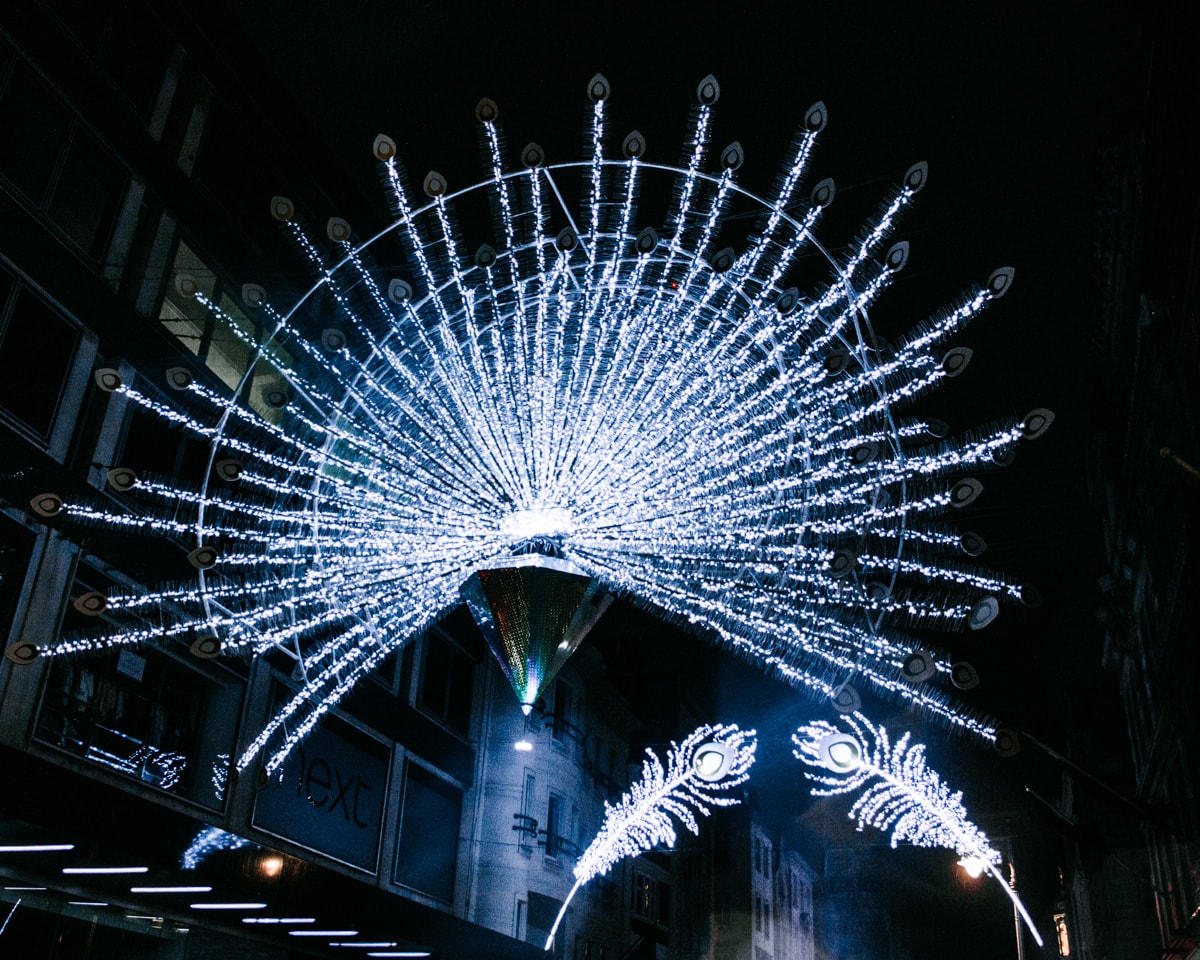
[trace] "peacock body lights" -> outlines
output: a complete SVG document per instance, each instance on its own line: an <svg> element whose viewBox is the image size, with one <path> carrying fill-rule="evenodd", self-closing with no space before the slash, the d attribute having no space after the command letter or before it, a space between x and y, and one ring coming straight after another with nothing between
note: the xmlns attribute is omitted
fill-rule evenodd
<svg viewBox="0 0 1200 960"><path fill-rule="evenodd" d="M1008 288L1013 272L1003 268L889 345L874 336L866 312L907 261L907 243L887 244L895 224L926 182L925 165L912 166L854 242L834 255L815 234L834 195L832 180L800 189L827 112L819 102L807 111L773 192L761 196L739 185L740 144L709 154L717 81L701 82L681 164L653 162L641 133L610 144L608 81L590 81L589 153L581 162L551 163L534 143L508 165L494 102L477 106L487 177L457 192L435 171L413 190L386 136L373 145L395 214L391 225L364 242L337 216L314 238L288 199L275 197L270 208L314 269L315 283L288 311L278 313L261 287L247 283L240 298L270 335L257 338L186 275L175 279L179 294L193 297L282 384L258 393L248 372L232 396L204 384L184 366L168 370L168 392L101 369L96 382L210 446L209 472L197 489L137 476L135 464L111 470L108 482L141 505L135 511L41 494L31 505L39 515L185 539L198 580L90 599L112 628L64 638L49 654L83 653L125 645L189 643L194 655L289 653L299 685L236 760L241 770L263 758L269 774L356 682L462 601L468 580L480 583L471 608L500 622L515 612L487 591L503 572L535 567L581 578L575 599L619 593L848 708L858 701L849 679L915 703L957 728L993 741L996 723L955 701L946 688L968 668L913 642L901 629L981 627L1004 601L1021 599L1020 585L954 559L979 552L980 539L949 528L943 514L976 498L981 485L970 477L1049 425L1048 410L951 442L933 422L904 415L905 404L961 371L970 352L945 343ZM572 647L585 614L559 617L534 648L525 633L496 629L493 646L526 709ZM825 282L802 293L792 280L810 253L829 265ZM638 204L642 196L671 197L665 222L645 223ZM455 227L457 207L488 204L492 222ZM734 206L758 211L753 232L722 218ZM8 651L14 661L37 656L26 644Z"/></svg>

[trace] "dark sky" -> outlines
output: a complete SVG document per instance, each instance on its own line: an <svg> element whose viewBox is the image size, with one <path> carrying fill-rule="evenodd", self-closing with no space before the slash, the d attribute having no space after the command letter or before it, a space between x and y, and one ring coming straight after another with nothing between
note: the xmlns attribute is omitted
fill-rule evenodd
<svg viewBox="0 0 1200 960"><path fill-rule="evenodd" d="M483 178L472 111L482 95L498 101L510 150L536 139L553 162L581 158L585 116L584 84L598 70L612 82L610 121L618 138L635 127L647 135L651 160L676 162L698 80L711 71L723 86L715 114L714 147L737 138L748 154L741 183L767 191L807 105L823 99L831 115L807 182L832 175L840 192L822 241L833 248L849 241L890 185L917 159L930 162L930 183L895 235L912 243L911 263L877 308L879 326L903 330L1002 264L1016 267L1015 287L962 336L977 353L967 374L938 393L927 410L960 431L1039 406L1053 407L1059 418L1046 438L1021 449L1013 466L984 478L987 490L969 521L991 543L987 564L1038 584L1047 600L1037 611L1005 608L996 624L958 642L985 678L974 700L1014 725L1057 743L1078 712L1056 709L1059 696L1089 697L1106 717L1116 709L1113 679L1099 674L1100 632L1095 619L1095 580L1102 568L1098 527L1086 498L1086 444L1093 431L1088 338L1095 309L1091 244L1101 150L1131 136L1138 123L1148 52L1142 20L1124 5L1096 3L593 3L498 2L489 6L386 0L229 0L235 15L309 114L317 130L363 192L380 197L370 146L379 131L392 135L414 180L436 167L456 188ZM1023 785L1054 792L1054 773L1028 757L1009 767L935 731L931 752L984 811L1030 813ZM1010 956L1010 941L976 945L971 956ZM987 909L1005 910L1002 896Z"/></svg>

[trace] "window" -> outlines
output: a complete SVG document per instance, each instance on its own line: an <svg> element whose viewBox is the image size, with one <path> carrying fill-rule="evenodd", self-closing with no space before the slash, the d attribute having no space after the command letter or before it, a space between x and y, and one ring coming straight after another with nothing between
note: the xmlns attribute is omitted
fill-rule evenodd
<svg viewBox="0 0 1200 960"><path fill-rule="evenodd" d="M389 655L372 670L369 675L370 679L381 685L390 692L395 692L400 656L397 651Z"/></svg>
<svg viewBox="0 0 1200 960"><path fill-rule="evenodd" d="M77 122L57 96L21 61L13 61L7 71L0 71L0 128L5 132L0 144L0 173L39 215L51 221L75 248L94 263L102 262L128 178L126 172L101 146L90 133Z"/></svg>
<svg viewBox="0 0 1200 960"><path fill-rule="evenodd" d="M552 736L554 740L563 743L568 742L571 738L576 729L573 723L573 692L571 687L560 679L555 679L553 691L553 700L551 717L552 725Z"/></svg>
<svg viewBox="0 0 1200 960"><path fill-rule="evenodd" d="M80 341L80 332L76 326L57 312L31 289L7 271L0 269L0 408L43 445L50 441L59 407L68 386L69 377Z"/></svg>
<svg viewBox="0 0 1200 960"><path fill-rule="evenodd" d="M34 207L41 209L48 198L61 154L69 141L73 122L66 108L23 62L13 60L0 88L0 129L4 129L4 136L0 143L0 172Z"/></svg>
<svg viewBox="0 0 1200 960"><path fill-rule="evenodd" d="M633 874L631 909L634 916L652 923L657 923L659 919L659 884L654 878L635 870Z"/></svg>
<svg viewBox="0 0 1200 960"><path fill-rule="evenodd" d="M523 852L528 853L532 851L532 847L537 835L537 820L535 815L536 787L536 779L533 773L527 769L525 773L521 811L523 819L518 825L532 828L518 831L518 843Z"/></svg>
<svg viewBox="0 0 1200 960"><path fill-rule="evenodd" d="M580 960L607 960L607 948L592 941L584 940L580 952Z"/></svg>
<svg viewBox="0 0 1200 960"><path fill-rule="evenodd" d="M78 40L85 55L91 58L127 101L138 118L143 121L149 118L161 87L171 46L166 32L157 20L151 5L127 0L121 3L57 3L55 13Z"/></svg>
<svg viewBox="0 0 1200 960"><path fill-rule="evenodd" d="M75 247L94 263L102 263L122 199L127 178L125 171L101 149L98 143L82 129L76 129L69 144L61 170L46 208L50 220L58 226Z"/></svg>
<svg viewBox="0 0 1200 960"><path fill-rule="evenodd" d="M562 906L562 901L533 891L528 891L528 913L524 941L543 949L555 919ZM557 932L551 949L547 955L556 958L564 957L564 944L568 941L567 922L565 918Z"/></svg>
<svg viewBox="0 0 1200 960"><path fill-rule="evenodd" d="M1070 956L1071 950L1069 934L1067 922L1067 917L1065 913L1054 913L1053 919L1056 935L1058 951L1058 955L1065 958Z"/></svg>
<svg viewBox="0 0 1200 960"><path fill-rule="evenodd" d="M545 855L550 858L557 858L562 850L564 819L564 801L560 796L550 793L548 801L545 834Z"/></svg>
<svg viewBox="0 0 1200 960"><path fill-rule="evenodd" d="M214 772L232 751L234 729L221 719L237 711L242 697L242 684L232 677L223 683L156 651L124 649L114 655L73 660L54 658L34 733L37 740L157 788L219 809L223 802L223 787L215 783ZM65 628L79 626L83 618L69 609Z"/></svg>
<svg viewBox="0 0 1200 960"><path fill-rule="evenodd" d="M463 791L425 768L410 761L405 764L405 779L394 881L448 904L453 898Z"/></svg>
<svg viewBox="0 0 1200 960"><path fill-rule="evenodd" d="M443 722L452 729L465 737L470 731L475 665L472 659L439 632L432 632L426 637L423 672L419 702L422 710Z"/></svg>
<svg viewBox="0 0 1200 960"><path fill-rule="evenodd" d="M755 833L752 839L753 868L758 874L769 877L773 872L772 867L773 853L771 845L760 835Z"/></svg>
<svg viewBox="0 0 1200 960"><path fill-rule="evenodd" d="M185 349L199 360L231 391L239 388L258 349L271 332L263 327L262 310L248 314L237 299L232 297L212 268L184 241L180 241L169 274L169 279L159 310L159 320ZM279 423L278 405L267 401L278 390L287 395L287 384L283 376L271 361L272 356L285 368L291 364L292 358L278 343L272 343L254 363L253 371L245 386L243 396L250 407L268 422ZM188 277L207 301L218 306L219 316L193 296L184 296L176 285L180 277Z"/></svg>
<svg viewBox="0 0 1200 960"><path fill-rule="evenodd" d="M243 128L227 106L218 100L208 110L194 173L196 180L235 220L240 230L273 259L287 252L286 234L267 212L271 196L282 193L290 195L290 189L280 182L278 169L257 146L262 139L260 130Z"/></svg>
<svg viewBox="0 0 1200 960"><path fill-rule="evenodd" d="M36 535L0 513L0 636L8 636L13 613L24 581Z"/></svg>

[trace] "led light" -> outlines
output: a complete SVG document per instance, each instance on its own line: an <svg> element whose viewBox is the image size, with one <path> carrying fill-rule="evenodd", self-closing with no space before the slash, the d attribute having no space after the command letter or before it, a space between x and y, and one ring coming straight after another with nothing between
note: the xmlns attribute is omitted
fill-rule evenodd
<svg viewBox="0 0 1200 960"><path fill-rule="evenodd" d="M197 835L181 856L181 867L186 870L193 870L210 854L223 850L237 849L251 845L252 841L215 827L204 827Z"/></svg>
<svg viewBox="0 0 1200 960"><path fill-rule="evenodd" d="M575 532L575 520L571 511L566 509L550 507L518 510L504 518L500 524L500 533L515 539L525 540L540 536L549 537L569 535Z"/></svg>
<svg viewBox="0 0 1200 960"><path fill-rule="evenodd" d="M69 875L99 875L122 874L141 874L149 872L149 868L144 866L118 866L116 867L68 867L62 868L62 873Z"/></svg>
<svg viewBox="0 0 1200 960"><path fill-rule="evenodd" d="M25 844L17 845L5 844L0 846L0 853L29 853L52 852L70 851L76 848L73 844Z"/></svg>
<svg viewBox="0 0 1200 960"><path fill-rule="evenodd" d="M827 797L859 792L848 814L860 831L868 827L891 832L890 843L894 849L901 841L922 847L940 847L956 851L964 868L985 870L1000 883L1040 947L1044 942L1015 890L996 870L1002 858L979 827L968 819L961 792L952 792L937 773L926 765L924 744L913 744L907 731L893 743L884 727L874 725L858 712L840 718L849 731L842 731L822 720L803 725L793 736L795 758L821 772L805 771L805 775L817 784L811 789L812 796ZM833 747L852 739L857 756L850 766L835 765L830 754Z"/></svg>
<svg viewBox="0 0 1200 960"><path fill-rule="evenodd" d="M527 752L532 751L533 745L528 739L521 739L514 743L514 749L520 752Z"/></svg>
<svg viewBox="0 0 1200 960"><path fill-rule="evenodd" d="M966 856L957 861L958 866L962 867L966 874L973 879L977 879L982 875L986 868L986 861L981 858L972 856Z"/></svg>
<svg viewBox="0 0 1200 960"><path fill-rule="evenodd" d="M402 951L404 952L368 952L367 957L398 957L417 958L428 957L432 954L428 952Z"/></svg>
<svg viewBox="0 0 1200 960"><path fill-rule="evenodd" d="M346 942L331 942L328 946L335 947L358 948L388 948L397 946L397 942L360 942L348 941Z"/></svg>
<svg viewBox="0 0 1200 960"><path fill-rule="evenodd" d="M256 902L230 902L228 903L193 903L188 906L192 909L199 910L252 910L265 909L268 904Z"/></svg>
<svg viewBox="0 0 1200 960"><path fill-rule="evenodd" d="M210 886L135 886L130 888L130 893L147 894L171 894L194 893L206 893L211 892L213 888Z"/></svg>
<svg viewBox="0 0 1200 960"><path fill-rule="evenodd" d="M2 888L7 891L44 891L48 889L45 887L31 886L6 886Z"/></svg>
<svg viewBox="0 0 1200 960"><path fill-rule="evenodd" d="M68 901L68 905L88 907L107 907L108 903L104 902L86 901Z"/></svg>
<svg viewBox="0 0 1200 960"><path fill-rule="evenodd" d="M754 731L741 731L736 725L702 725L679 744L672 742L666 765L648 748L641 779L632 786L616 805L605 803L606 817L597 835L577 860L574 872L576 881L550 928L544 949L551 950L557 930L575 893L594 877L604 875L621 859L648 851L657 846L673 847L677 836L673 817L694 835L699 833L697 814L708 816L710 808L736 805L741 801L725 792L747 781L757 745Z"/></svg>
<svg viewBox="0 0 1200 960"><path fill-rule="evenodd" d="M315 918L298 918L252 917L242 918L242 922L248 924L307 924L315 922Z"/></svg>
<svg viewBox="0 0 1200 960"><path fill-rule="evenodd" d="M358 930L306 930L304 931L289 931L289 935L298 937L302 936L309 937L333 937L358 936Z"/></svg>
<svg viewBox="0 0 1200 960"><path fill-rule="evenodd" d="M505 161L492 107L484 108L485 178L453 194L440 173L410 192L386 137L375 143L395 219L376 240L407 255L386 278L367 264L372 242L355 249L344 221L330 224L340 243L335 266L284 197L270 207L312 270L311 291L282 314L251 290L265 337L189 281L190 302L247 355L248 370L269 367L287 405L260 411L262 392L218 393L190 375L173 378L169 399L105 367L100 384L129 406L208 447L214 467L199 489L139 477L118 506L42 494L30 508L70 536L93 527L183 539L198 570L195 582L106 594L113 622L43 648L9 648L14 660L197 641L196 654L261 658L282 647L298 651L306 665L302 681L234 758L236 770L275 773L330 710L384 661L459 604L463 582L526 551L560 558L602 586L659 611L823 700L850 674L856 687L916 705L935 719L991 743L999 724L958 702L944 670L919 687L905 682L897 669L913 648L903 629L984 627L1001 603L1022 599L1018 581L966 568L949 556L959 537L943 520L983 488L960 477L1046 429L1049 410L956 439L935 439L912 406L960 367L943 361L954 337L1009 288L1011 270L993 274L886 344L874 337L868 316L908 258L890 236L927 179L919 164L889 189L855 240L816 240L833 186L818 183L808 203L801 186L828 115L819 104L807 114L773 188L758 198L735 181L743 150L723 150L720 170L708 162L718 86L705 80L678 166L645 163L646 138L631 133L620 152L606 153L607 85L590 85L590 136L583 164L553 165L541 148L523 151L526 168ZM454 196L494 211L495 247L471 257L455 224ZM727 210L754 206L762 221L749 239L724 248ZM566 169L584 176L583 202L567 211L553 179ZM804 291L786 285L806 257L822 258L825 275ZM638 197L670 197L664 223L641 224ZM330 336L314 341L305 323L318 296L328 308ZM214 840L189 852L187 864L240 842Z"/></svg>
<svg viewBox="0 0 1200 960"><path fill-rule="evenodd" d="M269 856L260 861L259 866L260 872L265 876L269 878L277 877L281 873L283 866L283 861L281 857L277 856Z"/></svg>

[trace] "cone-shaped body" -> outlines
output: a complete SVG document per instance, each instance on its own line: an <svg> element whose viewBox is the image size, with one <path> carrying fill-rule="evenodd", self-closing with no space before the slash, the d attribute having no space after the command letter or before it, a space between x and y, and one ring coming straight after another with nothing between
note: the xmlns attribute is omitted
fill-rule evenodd
<svg viewBox="0 0 1200 960"><path fill-rule="evenodd" d="M551 557L534 554L512 558L511 565L481 570L472 575L460 590L487 643L512 686L525 713L529 713L544 687L574 652L593 625L612 602L612 595L596 582L578 573L570 563Z"/></svg>

